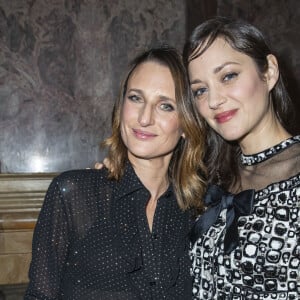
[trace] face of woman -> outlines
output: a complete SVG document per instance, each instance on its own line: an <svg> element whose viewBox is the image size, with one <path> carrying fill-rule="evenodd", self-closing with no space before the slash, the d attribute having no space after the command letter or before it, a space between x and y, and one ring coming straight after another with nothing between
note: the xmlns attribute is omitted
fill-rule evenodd
<svg viewBox="0 0 300 300"><path fill-rule="evenodd" d="M121 133L123 141L128 149L129 158L135 158L150 159L170 157L182 134L179 122L176 104L175 91L175 85L170 71L167 67L154 62L145 62L137 67L131 75L128 81L122 112Z"/></svg>
<svg viewBox="0 0 300 300"><path fill-rule="evenodd" d="M274 115L269 98L269 92L273 87L278 79L277 64L275 57L271 55L268 56L269 67L263 79L259 73L256 65L252 58L242 53L235 50L222 38L217 38L209 48L199 57L191 61L189 65L189 75L192 89L196 100L199 113L203 116L209 125L226 140L236 140L241 143L247 139L257 137L257 134L266 134Z"/></svg>

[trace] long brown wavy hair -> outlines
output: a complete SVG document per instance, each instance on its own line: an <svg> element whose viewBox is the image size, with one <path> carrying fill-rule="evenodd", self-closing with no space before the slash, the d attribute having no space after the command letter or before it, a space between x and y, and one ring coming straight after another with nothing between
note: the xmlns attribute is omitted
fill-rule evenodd
<svg viewBox="0 0 300 300"><path fill-rule="evenodd" d="M183 57L184 63L187 69L190 62L203 54L212 44L218 37L222 38L235 50L252 58L262 79L268 67L267 56L272 52L266 41L266 39L260 31L254 26L241 20L234 20L224 17L216 17L206 21L195 28L185 45L183 53ZM239 158L241 151L237 143L233 142L229 142L225 140L206 124L207 134L207 151L205 157L205 163L207 167L207 174L208 183L218 184L227 189L240 184L239 169ZM292 131L293 121L293 116L292 103L284 84L283 79L281 74L279 74L279 79L271 91L270 95L276 116L285 129L290 132Z"/></svg>
<svg viewBox="0 0 300 300"><path fill-rule="evenodd" d="M163 46L159 48L153 48L136 57L130 65L125 77L121 85L120 94L114 106L112 118L112 135L104 141L102 145L108 147L108 158L111 164L109 177L113 179L118 180L123 174L126 162L128 158L127 149L123 142L120 129L122 110L127 87L128 80L138 66L146 62L154 62L167 67L170 71L175 85L175 95L180 125L186 137L180 139L173 153L168 170L168 176L173 185L179 206L184 210L189 209L193 209L197 212L201 212L203 208L202 198L206 188L206 183L205 179L206 173L206 169L203 163L203 159L205 150L205 131L204 126L198 115L196 107L192 97L186 70L183 63L181 55L174 48L167 46Z"/></svg>

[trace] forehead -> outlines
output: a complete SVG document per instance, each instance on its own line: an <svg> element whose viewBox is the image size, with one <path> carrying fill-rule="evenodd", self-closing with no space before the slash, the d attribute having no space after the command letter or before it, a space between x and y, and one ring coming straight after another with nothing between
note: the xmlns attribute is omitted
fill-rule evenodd
<svg viewBox="0 0 300 300"><path fill-rule="evenodd" d="M172 74L171 73L168 67L165 65L159 62L155 61L145 61L136 66L132 72L129 78L130 79L134 77L137 77L144 73L151 75L154 74L159 75L160 73L164 73L164 74L168 73Z"/></svg>
<svg viewBox="0 0 300 300"><path fill-rule="evenodd" d="M241 65L250 63L254 64L253 60L247 55L241 52L236 50L223 38L219 37L198 57L194 59L190 62L188 67L190 76L197 72L205 73L212 72L216 68L224 64L229 62L236 63ZM201 51L201 47L200 49L196 49L196 52Z"/></svg>
<svg viewBox="0 0 300 300"><path fill-rule="evenodd" d="M173 78L170 70L167 66L154 61L148 61L143 63L142 63L135 68L131 74L128 80L128 88L132 85L141 85L145 88L149 88L154 87L162 89L174 89L175 91L175 86Z"/></svg>

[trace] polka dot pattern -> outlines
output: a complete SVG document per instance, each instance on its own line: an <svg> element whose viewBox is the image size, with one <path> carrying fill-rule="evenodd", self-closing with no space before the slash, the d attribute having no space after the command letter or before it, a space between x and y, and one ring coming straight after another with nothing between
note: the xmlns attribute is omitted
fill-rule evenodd
<svg viewBox="0 0 300 300"><path fill-rule="evenodd" d="M139 180L129 162L123 177L119 181L107 180L107 170L78 170L65 172L54 179L49 188L35 228L33 243L33 257L29 271L30 282L24 300L43 299L63 299L116 300L157 299L182 300L191 299L191 289L190 265L187 234L192 222L189 212L182 212L178 206L171 187L160 197L155 213L152 234L149 230L145 210L150 194Z"/></svg>

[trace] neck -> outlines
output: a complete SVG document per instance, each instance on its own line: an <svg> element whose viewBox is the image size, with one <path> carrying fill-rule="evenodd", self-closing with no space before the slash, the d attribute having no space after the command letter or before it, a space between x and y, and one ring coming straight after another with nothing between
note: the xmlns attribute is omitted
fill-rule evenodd
<svg viewBox="0 0 300 300"><path fill-rule="evenodd" d="M166 158L166 157L159 159L140 159L129 155L129 159L132 164L135 171L137 175L141 181L150 193L151 195L151 200L155 201L165 192L169 185L168 173L168 169L170 161L171 156Z"/></svg>
<svg viewBox="0 0 300 300"><path fill-rule="evenodd" d="M244 155L249 155L254 154L265 150L283 141L292 135L286 131L277 119L271 121L265 126L258 130L254 130L246 136L239 141L239 144Z"/></svg>

